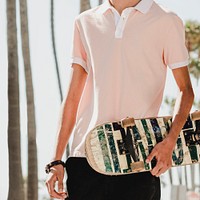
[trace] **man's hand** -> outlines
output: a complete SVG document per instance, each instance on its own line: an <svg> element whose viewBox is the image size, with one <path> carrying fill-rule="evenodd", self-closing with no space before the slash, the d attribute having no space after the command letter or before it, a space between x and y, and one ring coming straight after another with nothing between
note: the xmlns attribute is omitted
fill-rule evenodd
<svg viewBox="0 0 200 200"><path fill-rule="evenodd" d="M63 188L64 169L62 165L57 165L53 167L52 167L48 177L46 181L46 184L50 197L59 199L63 199L64 200L67 196L67 195ZM55 185L57 181L58 183L58 191L55 190Z"/></svg>
<svg viewBox="0 0 200 200"><path fill-rule="evenodd" d="M153 149L152 151L147 158L146 162L149 163L155 157L157 162L155 167L151 170L151 174L157 177L159 176L166 171L172 166L172 154L175 144L174 146L174 141L173 143L169 141L169 138L165 138L162 142L158 143Z"/></svg>
<svg viewBox="0 0 200 200"><path fill-rule="evenodd" d="M173 120L169 135L161 142L156 145L153 149L149 156L147 158L146 162L150 162L154 157L156 158L157 162L156 166L151 170L152 175L157 176L159 176L172 166L172 153L176 143L176 141L181 130L187 118L191 108L193 102L194 96L187 65L182 67L173 69L173 74L180 91L179 95L176 101L173 117Z"/></svg>

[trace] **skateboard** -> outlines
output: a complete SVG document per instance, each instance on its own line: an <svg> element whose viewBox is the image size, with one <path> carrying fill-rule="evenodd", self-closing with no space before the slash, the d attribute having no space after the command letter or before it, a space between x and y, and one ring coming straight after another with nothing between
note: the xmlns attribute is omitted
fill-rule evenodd
<svg viewBox="0 0 200 200"><path fill-rule="evenodd" d="M156 159L154 158L150 163L146 163L145 161L155 145L163 140L169 132L172 122L172 116L166 116L162 117L153 117L141 119L127 118L118 121L110 122L98 125L87 134L85 145L86 157L91 167L98 172L107 175L119 175L149 171L156 165ZM189 165L195 163L200 163L200 110L190 114L187 119L178 137L175 148L172 155L172 167L176 166Z"/></svg>

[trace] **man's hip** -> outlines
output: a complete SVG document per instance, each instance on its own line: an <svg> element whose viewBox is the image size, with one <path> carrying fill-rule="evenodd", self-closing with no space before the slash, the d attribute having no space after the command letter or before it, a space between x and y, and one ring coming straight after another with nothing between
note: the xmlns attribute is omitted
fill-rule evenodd
<svg viewBox="0 0 200 200"><path fill-rule="evenodd" d="M85 158L75 157L71 157L66 161L67 179L67 188L69 195L69 200L160 200L160 179L154 176L152 176L150 172L146 172L126 175L112 176L108 176L100 174L92 169Z"/></svg>

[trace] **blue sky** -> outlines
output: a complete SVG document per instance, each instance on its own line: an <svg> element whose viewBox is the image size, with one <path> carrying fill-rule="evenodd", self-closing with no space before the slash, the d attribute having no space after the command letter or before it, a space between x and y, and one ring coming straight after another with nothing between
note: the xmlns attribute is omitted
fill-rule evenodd
<svg viewBox="0 0 200 200"><path fill-rule="evenodd" d="M49 162L53 153L53 148L55 139L60 107L59 96L56 78L56 74L52 52L50 29L50 0L29 0L28 5L29 11L31 59L33 76L33 81L35 92L35 104L36 110L37 132L38 155L39 167L39 178L45 178L44 169L45 164ZM1 110L0 115L0 163L4 163L0 165L0 199L5 200L7 196L8 184L8 171L7 134L6 136L7 128L7 71L6 26L6 0L1 0L0 3L0 87L0 106ZM63 92L66 93L68 85L70 70L69 62L70 58L71 45L73 25L73 21L79 10L79 0L60 0L55 2L55 20L56 38L59 63L62 82ZM200 4L200 0L158 0L158 2L176 12L184 21L189 19L200 21L200 16L199 12ZM21 53L21 49L19 47L20 88L21 121L22 149L22 156L23 172L26 176L27 158L27 146L26 141L27 137L26 128L26 101L24 91L25 90L23 69ZM169 71L165 93L169 96L175 97L177 93L177 89L171 73ZM162 106L161 114L168 114L166 109ZM97 0L92 1L92 6L96 6ZM197 91L196 82L194 82L194 86L197 96Z"/></svg>

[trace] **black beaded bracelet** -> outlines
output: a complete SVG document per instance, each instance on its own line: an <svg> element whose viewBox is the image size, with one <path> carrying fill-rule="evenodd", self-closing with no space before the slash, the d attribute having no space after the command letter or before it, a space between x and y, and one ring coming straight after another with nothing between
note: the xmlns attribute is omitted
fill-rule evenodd
<svg viewBox="0 0 200 200"><path fill-rule="evenodd" d="M65 167L65 163L64 162L60 160L55 160L57 161L53 161L46 165L45 170L46 173L49 174L51 170L52 167L58 165L63 165L61 166Z"/></svg>

